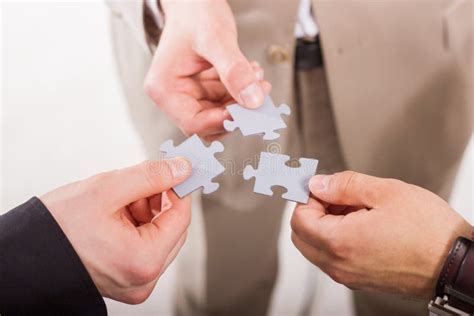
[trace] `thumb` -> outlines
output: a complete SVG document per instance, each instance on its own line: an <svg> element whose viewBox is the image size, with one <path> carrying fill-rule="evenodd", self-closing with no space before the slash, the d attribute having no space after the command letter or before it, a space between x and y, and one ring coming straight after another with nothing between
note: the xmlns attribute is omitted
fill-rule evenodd
<svg viewBox="0 0 474 316"><path fill-rule="evenodd" d="M226 88L234 99L240 104L248 108L256 108L262 105L264 100L264 93L259 83L259 81L250 63L240 50L236 39L221 41L215 41L212 47L201 52L201 56L216 68L220 78Z"/></svg>
<svg viewBox="0 0 474 316"><path fill-rule="evenodd" d="M99 176L93 185L97 187L97 192L102 195L100 198L109 207L116 209L120 208L138 200L166 191L180 183L190 176L192 169L191 163L184 158L180 157L166 160L148 161L127 168L105 173Z"/></svg>
<svg viewBox="0 0 474 316"><path fill-rule="evenodd" d="M309 187L313 195L321 200L329 203L338 205L361 206L372 208L376 207L377 202L387 194L386 189L387 180L351 171L346 171L330 175L317 175L310 178Z"/></svg>

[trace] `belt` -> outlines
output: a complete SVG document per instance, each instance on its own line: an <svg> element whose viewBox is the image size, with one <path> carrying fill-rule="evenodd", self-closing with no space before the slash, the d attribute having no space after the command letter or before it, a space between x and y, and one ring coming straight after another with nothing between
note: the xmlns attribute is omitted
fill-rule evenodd
<svg viewBox="0 0 474 316"><path fill-rule="evenodd" d="M296 42L295 59L295 69L300 70L309 70L323 66L323 56L320 43L319 36L317 36L313 39L306 39L298 38Z"/></svg>

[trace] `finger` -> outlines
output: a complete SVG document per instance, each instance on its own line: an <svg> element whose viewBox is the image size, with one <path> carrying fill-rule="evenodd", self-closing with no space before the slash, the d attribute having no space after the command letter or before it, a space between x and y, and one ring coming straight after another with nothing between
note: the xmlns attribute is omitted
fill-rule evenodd
<svg viewBox="0 0 474 316"><path fill-rule="evenodd" d="M131 203L128 207L128 209L131 215L136 222L141 223L146 223L151 221L151 220L154 216L152 212L151 211L149 200L147 198L143 198Z"/></svg>
<svg viewBox="0 0 474 316"><path fill-rule="evenodd" d="M204 136L209 134L213 134L224 131L223 122L228 116L225 107L214 107L203 110L199 101L188 95L182 94L170 96L170 101L163 109L187 137L197 133L200 136ZM182 105L187 104L186 107Z"/></svg>
<svg viewBox="0 0 474 316"><path fill-rule="evenodd" d="M187 128L186 133L189 135L196 134L201 137L225 132L223 125L224 120L229 119L229 115L225 107L217 107L205 110L204 110L196 114L192 121L192 125Z"/></svg>
<svg viewBox="0 0 474 316"><path fill-rule="evenodd" d="M228 132L222 132L224 133L220 133L211 135L204 137L204 139L206 142L210 142L218 140L221 140L229 134Z"/></svg>
<svg viewBox="0 0 474 316"><path fill-rule="evenodd" d="M259 63L257 62L259 61L252 60L251 62L250 60L250 65L253 67L261 67Z"/></svg>
<svg viewBox="0 0 474 316"><path fill-rule="evenodd" d="M249 108L257 108L263 104L264 95L257 78L250 63L245 57L240 50L236 39L230 39L223 41L216 41L214 47L206 47L203 51L199 52L201 56L208 60L216 69L220 78L233 98L243 105Z"/></svg>
<svg viewBox="0 0 474 316"><path fill-rule="evenodd" d="M192 77L199 81L214 80L219 80L219 75L216 69L217 68L212 67L197 74ZM257 80L262 80L264 76L264 72L263 69L258 62L254 61L251 61L250 64L257 78Z"/></svg>
<svg viewBox="0 0 474 316"><path fill-rule="evenodd" d="M105 204L104 207L112 210L116 210L141 199L149 197L167 190L184 181L191 173L191 166L190 162L183 158L179 157L173 159L153 161L147 161L131 167L101 174L90 178L87 184L89 189L99 194L98 199Z"/></svg>
<svg viewBox="0 0 474 316"><path fill-rule="evenodd" d="M259 66L254 66L253 64L252 68L258 81L260 81L264 79L264 72L263 68L262 68Z"/></svg>
<svg viewBox="0 0 474 316"><path fill-rule="evenodd" d="M322 200L332 204L356 206L361 205L370 208L376 207L378 201L382 199L384 195L391 194L389 185L388 179L382 179L350 171L338 173L332 175L317 175L312 177L309 183L309 187L313 195Z"/></svg>
<svg viewBox="0 0 474 316"><path fill-rule="evenodd" d="M323 206L316 199L310 199L307 205L298 204L293 213L291 220L291 228L299 238L310 244L322 249L326 249L331 242L330 238L335 235L339 224L343 217L335 215L327 214Z"/></svg>
<svg viewBox="0 0 474 316"><path fill-rule="evenodd" d="M200 81L213 80L219 80L219 76L217 70L213 67L211 67L211 68L201 72L193 76L196 80Z"/></svg>
<svg viewBox="0 0 474 316"><path fill-rule="evenodd" d="M158 215L161 212L162 208L162 194L157 194L149 198L149 204L151 212L153 215L154 216ZM165 192L163 194L165 194L166 190Z"/></svg>
<svg viewBox="0 0 474 316"><path fill-rule="evenodd" d="M265 95L269 95L271 90L272 86L268 81L262 80L264 81L260 81L260 85L262 89L263 90Z"/></svg>
<svg viewBox="0 0 474 316"><path fill-rule="evenodd" d="M366 209L362 206L355 206L337 205L330 205L325 209L329 212L328 213L336 215L347 215L351 213L359 211L363 209Z"/></svg>
<svg viewBox="0 0 474 316"><path fill-rule="evenodd" d="M149 247L150 251L156 255L156 262L160 262L164 263L166 259L187 229L190 223L191 217L191 195L181 199L178 198L174 192L168 191L167 193L172 205L170 209L162 212L150 223L141 226L137 228L144 243L145 247Z"/></svg>
<svg viewBox="0 0 474 316"><path fill-rule="evenodd" d="M196 90L194 95L193 95L196 99L200 100L204 99L205 100L214 101L216 105L221 103L216 101L222 100L230 95L227 90L223 84L219 81L215 80L207 80L209 81L196 82Z"/></svg>
<svg viewBox="0 0 474 316"><path fill-rule="evenodd" d="M321 270L326 271L326 267L331 263L331 259L327 253L322 250L307 243L299 237L296 233L292 232L291 237L292 242L305 258L320 268Z"/></svg>
<svg viewBox="0 0 474 316"><path fill-rule="evenodd" d="M168 267L175 259L185 242L187 237L187 232L186 230L180 238L178 242L170 253L166 259L165 263L160 273L160 276L165 272Z"/></svg>

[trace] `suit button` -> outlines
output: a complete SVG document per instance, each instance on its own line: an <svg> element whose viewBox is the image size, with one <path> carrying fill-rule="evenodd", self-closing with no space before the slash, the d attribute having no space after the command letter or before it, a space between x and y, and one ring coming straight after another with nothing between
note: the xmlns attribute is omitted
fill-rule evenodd
<svg viewBox="0 0 474 316"><path fill-rule="evenodd" d="M274 64L281 64L289 62L290 58L290 55L287 49L279 45L272 45L268 47L267 52L267 57L269 61L270 62Z"/></svg>

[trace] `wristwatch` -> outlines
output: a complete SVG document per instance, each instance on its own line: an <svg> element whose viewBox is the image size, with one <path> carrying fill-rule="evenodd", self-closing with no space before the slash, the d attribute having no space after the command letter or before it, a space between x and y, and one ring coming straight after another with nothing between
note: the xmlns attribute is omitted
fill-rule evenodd
<svg viewBox="0 0 474 316"><path fill-rule="evenodd" d="M442 268L436 287L436 297L430 301L428 308L431 315L451 316L452 315L474 315L474 242L464 237L458 237L454 243Z"/></svg>

